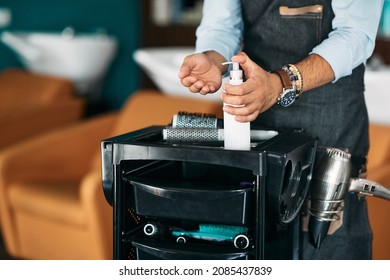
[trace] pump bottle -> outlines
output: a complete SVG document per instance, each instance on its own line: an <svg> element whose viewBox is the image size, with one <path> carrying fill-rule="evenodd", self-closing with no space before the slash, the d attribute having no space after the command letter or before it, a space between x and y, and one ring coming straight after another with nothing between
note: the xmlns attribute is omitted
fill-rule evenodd
<svg viewBox="0 0 390 280"><path fill-rule="evenodd" d="M224 112L224 148L231 150L250 150L250 122L241 123L235 120L235 116ZM239 67L239 63L235 62L226 62L222 65L232 64L232 70L230 71L230 75L229 84L234 85L239 85L243 83L243 74ZM228 104L224 103L224 106L236 106L234 105Z"/></svg>

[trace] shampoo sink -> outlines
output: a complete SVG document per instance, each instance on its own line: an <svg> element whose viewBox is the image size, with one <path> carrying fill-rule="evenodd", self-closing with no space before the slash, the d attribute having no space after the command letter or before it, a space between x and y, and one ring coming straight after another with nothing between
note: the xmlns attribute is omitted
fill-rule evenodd
<svg viewBox="0 0 390 280"><path fill-rule="evenodd" d="M75 34L73 28L65 28L63 32L54 33L32 32L14 32L4 31L1 35L1 40L13 50L16 52L27 69L33 72L63 77L72 81L80 95L90 95L92 99L100 89L100 84L106 73L116 53L117 47L117 43L116 39L103 33L79 34Z"/></svg>

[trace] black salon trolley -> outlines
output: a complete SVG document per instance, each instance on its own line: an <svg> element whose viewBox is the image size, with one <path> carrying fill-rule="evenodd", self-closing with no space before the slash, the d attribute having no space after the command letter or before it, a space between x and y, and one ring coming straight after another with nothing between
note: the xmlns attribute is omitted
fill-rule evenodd
<svg viewBox="0 0 390 280"><path fill-rule="evenodd" d="M274 130L260 130L273 132L272 136L252 141L250 151L225 150L222 142L198 143L164 141L162 134L163 126L153 126L104 140L101 144L102 160L102 178L105 197L113 208L114 218L114 259L299 259L300 225L300 214L303 210L312 172L317 140L298 129ZM230 228L244 230L239 234L231 234Z"/></svg>

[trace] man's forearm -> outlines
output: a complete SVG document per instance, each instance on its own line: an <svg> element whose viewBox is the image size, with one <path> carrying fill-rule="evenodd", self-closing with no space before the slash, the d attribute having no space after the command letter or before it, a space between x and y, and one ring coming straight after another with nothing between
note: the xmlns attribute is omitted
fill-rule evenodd
<svg viewBox="0 0 390 280"><path fill-rule="evenodd" d="M302 76L303 84L303 92L314 88L319 87L333 81L335 77L332 69L329 63L324 59L320 56L316 54L311 54L303 60L295 64L299 70Z"/></svg>

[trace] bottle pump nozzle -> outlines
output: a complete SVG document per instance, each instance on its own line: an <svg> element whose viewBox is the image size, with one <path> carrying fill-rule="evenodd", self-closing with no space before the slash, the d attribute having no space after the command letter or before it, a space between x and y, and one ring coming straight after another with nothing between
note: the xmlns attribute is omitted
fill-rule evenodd
<svg viewBox="0 0 390 280"><path fill-rule="evenodd" d="M243 80L243 74L239 67L239 63L237 62L233 62L230 61L222 63L222 65L227 65L231 64L232 65L232 69L230 72L230 84L241 84Z"/></svg>
<svg viewBox="0 0 390 280"><path fill-rule="evenodd" d="M231 70L237 71L235 70L239 70L239 63L237 62L228 61L221 64L226 65L230 64L233 65L233 69Z"/></svg>

